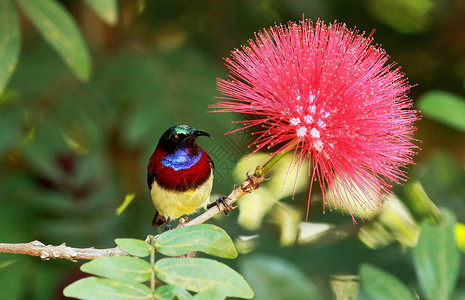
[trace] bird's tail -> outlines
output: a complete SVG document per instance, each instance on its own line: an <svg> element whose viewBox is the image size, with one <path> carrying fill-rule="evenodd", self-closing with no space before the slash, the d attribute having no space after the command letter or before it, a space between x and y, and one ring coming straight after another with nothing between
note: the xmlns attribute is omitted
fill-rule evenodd
<svg viewBox="0 0 465 300"><path fill-rule="evenodd" d="M152 221L152 226L155 227L161 226L163 224L167 222L167 219L163 216L157 211Z"/></svg>

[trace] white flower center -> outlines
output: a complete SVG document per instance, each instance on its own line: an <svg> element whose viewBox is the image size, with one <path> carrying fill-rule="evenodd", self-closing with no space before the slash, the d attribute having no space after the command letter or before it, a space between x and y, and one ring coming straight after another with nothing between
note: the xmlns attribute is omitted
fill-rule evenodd
<svg viewBox="0 0 465 300"><path fill-rule="evenodd" d="M314 99L315 99L315 95L311 94L310 93L308 100L309 98L309 103L313 103Z"/></svg>
<svg viewBox="0 0 465 300"><path fill-rule="evenodd" d="M314 105L312 105L308 107L310 113L313 114L314 114L316 110L316 106Z"/></svg>
<svg viewBox="0 0 465 300"><path fill-rule="evenodd" d="M311 136L316 139L320 139L320 131L314 127L315 128L312 128L310 132L310 136Z"/></svg>
<svg viewBox="0 0 465 300"><path fill-rule="evenodd" d="M313 117L310 115L305 115L304 118L303 117L305 123L310 124L313 122Z"/></svg>
<svg viewBox="0 0 465 300"><path fill-rule="evenodd" d="M309 94L305 105L297 105L288 109L293 112L292 116L289 120L289 124L295 128L295 133L297 137L310 143L316 151L322 151L325 145L322 138L325 133L325 129L327 128L327 119L331 114L325 109L324 104L318 105L315 104L315 95ZM296 103L300 103L304 104L303 99L301 95L296 95ZM329 146L334 147L330 143Z"/></svg>
<svg viewBox="0 0 465 300"><path fill-rule="evenodd" d="M300 122L300 118L296 117L294 117L290 119L290 124L291 124L295 126L298 126L296 125L300 124L301 120Z"/></svg>
<svg viewBox="0 0 465 300"><path fill-rule="evenodd" d="M299 138L304 138L307 134L307 127L305 126L301 126L297 128L296 133Z"/></svg>

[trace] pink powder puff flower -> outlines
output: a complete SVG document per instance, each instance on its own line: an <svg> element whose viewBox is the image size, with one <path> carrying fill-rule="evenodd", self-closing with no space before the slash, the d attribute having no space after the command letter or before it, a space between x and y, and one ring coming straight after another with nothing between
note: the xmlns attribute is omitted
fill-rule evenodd
<svg viewBox="0 0 465 300"><path fill-rule="evenodd" d="M367 210L372 212L382 203L385 194L391 194L389 181L397 183L407 180L405 166L413 163L412 158L415 147L412 136L416 129L413 124L421 116L412 108L413 102L407 95L411 86L395 63L387 63L389 56L377 45L371 45L373 32L367 37L355 30L348 30L344 24L334 23L327 25L320 21L303 20L297 24L290 21L286 26L276 25L255 35L255 40L249 40L248 45L235 50L225 63L230 71L229 80L217 79L217 89L224 95L218 103L209 106L217 112L234 112L252 115L254 119L241 121L245 126L239 129L258 128L254 133L257 137L253 143L257 147L254 151L279 145L274 154L293 149L297 168L308 158L310 181L318 180L323 194L323 205L348 210L355 222L354 211L367 217Z"/></svg>

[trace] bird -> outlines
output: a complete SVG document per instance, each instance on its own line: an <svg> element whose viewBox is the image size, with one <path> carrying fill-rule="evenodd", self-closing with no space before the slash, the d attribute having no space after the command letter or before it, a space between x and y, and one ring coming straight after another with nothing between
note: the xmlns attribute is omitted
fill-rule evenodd
<svg viewBox="0 0 465 300"><path fill-rule="evenodd" d="M166 228L170 229L169 222L182 216L191 214L202 208L210 208L209 201L213 183L213 177L214 163L208 154L196 144L196 139L201 136L212 138L210 134L202 130L198 130L191 126L187 125L175 125L166 130L161 137L154 151L149 160L147 168L147 182L153 203L157 211L152 222L153 227L168 223ZM219 209L219 201L224 203L223 197L216 201Z"/></svg>

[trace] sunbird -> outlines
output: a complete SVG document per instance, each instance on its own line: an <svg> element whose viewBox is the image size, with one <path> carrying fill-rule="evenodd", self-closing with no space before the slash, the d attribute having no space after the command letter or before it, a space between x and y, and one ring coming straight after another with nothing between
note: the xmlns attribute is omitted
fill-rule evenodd
<svg viewBox="0 0 465 300"><path fill-rule="evenodd" d="M158 226L169 222L182 216L191 214L195 212L200 208L204 207L210 208L209 204L210 194L212 189L214 164L209 155L201 148L196 143L196 139L200 136L204 136L212 138L210 134L202 130L198 130L191 126L185 125L175 125L166 130L161 137L155 150L149 160L147 170L147 182L153 203L157 211L152 222L152 226ZM215 204L219 206L220 202L224 204L224 197L217 200Z"/></svg>

